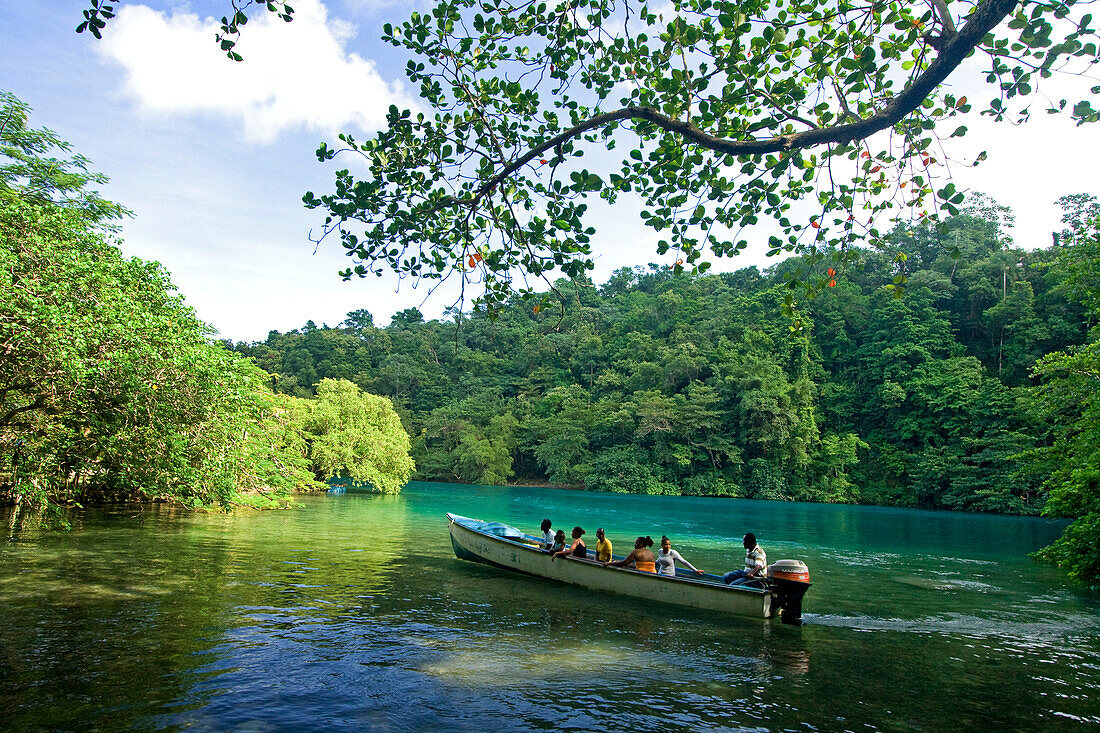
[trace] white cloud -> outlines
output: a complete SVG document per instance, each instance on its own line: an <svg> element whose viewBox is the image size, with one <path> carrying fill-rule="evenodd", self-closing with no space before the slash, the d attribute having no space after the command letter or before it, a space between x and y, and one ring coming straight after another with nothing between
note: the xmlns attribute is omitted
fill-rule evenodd
<svg viewBox="0 0 1100 733"><path fill-rule="evenodd" d="M375 14L397 6L403 6L410 10L423 10L430 4L425 0L344 0L344 5L349 12L360 15L366 15Z"/></svg>
<svg viewBox="0 0 1100 733"><path fill-rule="evenodd" d="M97 48L104 57L122 65L126 72L125 93L135 99L142 112L170 115L209 114L241 121L244 136L249 142L272 143L284 130L304 128L330 135L350 126L366 132L382 127L388 105L413 106L399 82L390 83L381 77L372 61L345 49L355 34L354 26L329 16L325 5L317 0L295 1L294 22L284 23L273 14L257 10L242 33L237 49L246 59L241 64L228 60L214 41L220 23L178 10L170 16L141 5L125 5Z"/></svg>

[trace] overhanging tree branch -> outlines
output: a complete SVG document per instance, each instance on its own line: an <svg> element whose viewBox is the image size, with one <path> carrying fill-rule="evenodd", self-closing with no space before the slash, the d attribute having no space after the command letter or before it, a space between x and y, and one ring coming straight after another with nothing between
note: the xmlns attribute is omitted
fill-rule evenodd
<svg viewBox="0 0 1100 733"><path fill-rule="evenodd" d="M949 15L944 14L944 33L937 58L899 94L874 115L853 122L761 139L733 140L713 136L688 123L669 116L652 107L628 107L594 116L533 147L479 187L470 198L447 197L428 209L428 213L450 206L475 206L501 183L522 168L549 151L592 130L629 119L648 122L661 129L681 135L686 140L718 153L732 156L757 155L801 149L862 139L893 126L919 107L932 91L948 77L994 27L1000 24L1016 7L1018 0L984 0L968 18L965 24L956 33Z"/></svg>
<svg viewBox="0 0 1100 733"><path fill-rule="evenodd" d="M339 273L346 279L392 269L399 277L434 278L483 272L484 302L491 310L529 289L513 289L513 274L581 276L594 268L591 197L614 204L621 194L637 199L644 224L668 238L657 240L658 254L676 253L672 271L706 272L703 250L725 257L750 246L741 234L766 237L769 255L785 251L808 253L818 276L788 282L812 293L836 283L829 270L850 261L849 245L883 241L882 217L929 221L957 211L965 196L949 181L938 124L973 107L944 84L977 48L991 53L993 98L978 110L1000 120L1010 104L1036 92L1048 66L1060 59L1086 67L1099 61L1089 16L1067 17L1079 0L974 0L963 5L943 0L791 7L782 0L760 0L750 6L709 0L679 0L661 14L634 0L568 0L516 4L503 0L436 0L431 16L415 12L401 27L384 26L384 40L413 54L407 73L427 110L416 115L391 106L387 126L363 144L344 137L345 149L362 153L370 169L361 176L338 170L332 194L302 197L308 208L326 208L325 233L339 229L342 245L357 264ZM628 145L619 170L589 170L579 163L588 146L612 148ZM1087 96L1064 108L1080 125L1100 118ZM850 172L833 181L833 163L851 160ZM905 288L905 274L900 267L891 286L897 295ZM322 144L316 153L323 162L339 153ZM819 253L833 247L837 260L825 265ZM789 16L782 22L771 22L781 6ZM820 213L806 212L805 201L816 201ZM944 137L964 137L965 123ZM795 312L793 294L783 308Z"/></svg>

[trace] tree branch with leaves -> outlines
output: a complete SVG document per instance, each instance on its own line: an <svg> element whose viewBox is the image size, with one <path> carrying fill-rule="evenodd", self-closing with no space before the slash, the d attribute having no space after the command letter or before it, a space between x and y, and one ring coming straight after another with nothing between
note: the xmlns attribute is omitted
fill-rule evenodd
<svg viewBox="0 0 1100 733"><path fill-rule="evenodd" d="M441 281L453 276L481 288L480 300L493 311L515 294L533 295L535 279L549 283L560 274L579 280L594 268L591 197L615 204L624 196L640 200L642 220L662 236L656 250L674 259L676 270L706 271L709 257L737 254L752 236L769 236L769 254L791 251L809 255L807 270L794 277L785 310L794 313L798 286L810 297L836 280L833 273L853 258L852 243L880 241L898 219L933 221L956 212L964 197L949 180L942 140L966 135L966 125L945 126L976 105L947 88L947 81L970 81L980 61L992 94L976 109L998 121L1023 122L1034 109L1070 115L1079 125L1097 121L1097 34L1084 0L746 0L675 0L660 11L640 0L438 0L430 10L384 30L383 39L410 56L405 74L421 98L416 111L391 109L385 128L365 141L341 134L339 146L318 148L319 161L355 154L361 174L339 169L331 192L305 195L305 205L325 212L315 239L338 238L353 262L341 274L347 279L392 272L402 279ZM234 0L217 39L230 55L252 5L290 19L294 9L284 4ZM1046 98L1046 81L1056 75L1082 76L1085 83L1077 99ZM906 278L900 269L892 285L900 295Z"/></svg>
<svg viewBox="0 0 1100 733"><path fill-rule="evenodd" d="M442 279L455 275L483 285L482 301L492 310L516 293L533 293L529 278L581 277L594 268L588 198L596 195L613 204L626 194L640 198L644 222L663 235L657 252L675 252L675 269L707 270L705 255L733 255L747 246L746 231L759 224L772 232L769 252L794 251L809 255L810 270L791 281L814 295L852 255L850 244L881 239L880 219L936 217L955 213L963 195L942 179L939 129L946 120L973 107L943 88L946 80L974 53L986 55L994 94L982 112L998 119L1030 113L1026 100L1054 73L1090 74L1097 60L1091 16L1076 16L1075 2L841 2L834 4L764 0L736 4L706 0L678 0L663 14L631 1L444 0L398 27L386 26L384 39L411 54L406 75L419 89L425 111L390 110L387 128L364 142L343 134L340 148L319 147L319 160L358 154L369 169L360 177L338 170L333 192L303 197L307 205L327 214L317 240L336 235L355 263L341 274L346 278L393 271L400 277ZM1066 110L1081 125L1098 118L1086 94ZM616 170L607 171L607 151L628 148ZM596 156L599 172L582 166L585 155ZM820 208L820 214L800 215L808 203ZM900 295L906 281L901 273L893 283ZM1064 99L1048 111L1067 109Z"/></svg>

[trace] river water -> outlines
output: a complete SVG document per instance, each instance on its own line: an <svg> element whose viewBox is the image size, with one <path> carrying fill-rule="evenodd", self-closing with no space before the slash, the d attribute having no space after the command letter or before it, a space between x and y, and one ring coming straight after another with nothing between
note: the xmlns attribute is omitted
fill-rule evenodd
<svg viewBox="0 0 1100 733"><path fill-rule="evenodd" d="M571 730L626 731L711 730L1082 730L1100 722L1100 601L1026 556L1056 537L1065 523L1034 519L877 508L413 483L398 498L355 493L304 497L297 511L196 514L163 506L105 508L79 514L70 532L22 530L0 544L0 730L74 729L129 730ZM637 534L669 535L685 558L709 572L741 566L740 534L754 530L771 560L796 557L808 563L814 585L805 599L805 626L707 614L589 592L454 559L444 512L508 522L534 533L544 515L566 530L579 523L592 541L598 524L622 552Z"/></svg>

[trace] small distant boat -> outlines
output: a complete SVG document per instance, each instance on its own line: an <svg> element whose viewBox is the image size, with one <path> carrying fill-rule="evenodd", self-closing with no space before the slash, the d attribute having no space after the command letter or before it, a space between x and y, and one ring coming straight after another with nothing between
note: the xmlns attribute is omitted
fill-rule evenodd
<svg viewBox="0 0 1100 733"><path fill-rule="evenodd" d="M605 567L594 559L592 550L588 558L570 557L551 560L540 544L540 540L513 527L497 522L488 522L448 513L450 538L456 557L526 574L572 584L586 588L670 604L739 615L768 618L778 615L785 624L801 625L802 597L810 586L807 566L799 561L781 560L769 566L766 580L756 587L748 585L725 586L720 575L698 574L678 569L675 577L640 571L630 567Z"/></svg>

